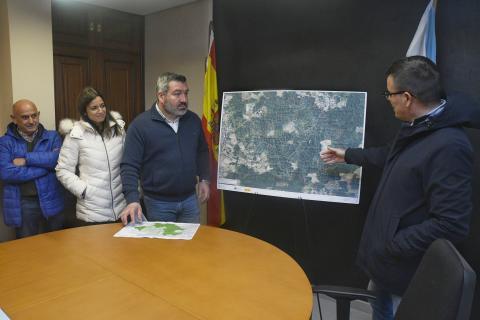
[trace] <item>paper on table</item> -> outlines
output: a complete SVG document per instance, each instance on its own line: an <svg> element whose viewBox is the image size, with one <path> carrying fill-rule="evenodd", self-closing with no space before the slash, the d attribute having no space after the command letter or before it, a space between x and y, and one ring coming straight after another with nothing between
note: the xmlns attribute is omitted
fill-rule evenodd
<svg viewBox="0 0 480 320"><path fill-rule="evenodd" d="M137 224L130 224L124 227L113 236L116 237L146 238L176 239L188 240L192 239L199 227L199 224L184 223L164 222L159 221L155 222L145 222L147 221Z"/></svg>
<svg viewBox="0 0 480 320"><path fill-rule="evenodd" d="M10 319L4 312L0 307L0 320L10 320Z"/></svg>

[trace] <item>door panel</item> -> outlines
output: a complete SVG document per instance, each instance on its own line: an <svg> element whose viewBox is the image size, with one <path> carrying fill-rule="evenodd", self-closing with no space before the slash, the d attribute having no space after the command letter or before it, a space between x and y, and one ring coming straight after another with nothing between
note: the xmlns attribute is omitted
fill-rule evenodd
<svg viewBox="0 0 480 320"><path fill-rule="evenodd" d="M55 97L56 123L57 127L60 120L66 118L79 119L79 115L76 107L79 94L83 88L91 83L90 70L91 60L89 56L74 56L54 55L54 68L55 78L54 82L55 90Z"/></svg>
<svg viewBox="0 0 480 320"><path fill-rule="evenodd" d="M120 112L128 125L136 115L144 110L143 70L142 66L143 52L143 39L144 17L74 1L52 0L52 17L54 58L56 123L66 117L78 119L79 115L76 109L77 99L84 86L92 86L103 94L107 105Z"/></svg>
<svg viewBox="0 0 480 320"><path fill-rule="evenodd" d="M141 91L140 88L139 70L140 64L138 60L134 55L110 53L105 53L102 55L103 65L103 85L106 103L114 110L120 112L124 119L127 125L133 120L136 115L142 111L141 98L138 93Z"/></svg>

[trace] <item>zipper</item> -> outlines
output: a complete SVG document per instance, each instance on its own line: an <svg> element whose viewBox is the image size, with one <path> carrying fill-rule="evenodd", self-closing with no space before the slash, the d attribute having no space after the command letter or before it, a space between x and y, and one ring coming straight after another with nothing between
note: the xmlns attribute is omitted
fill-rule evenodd
<svg viewBox="0 0 480 320"><path fill-rule="evenodd" d="M108 168L109 174L109 182L111 197L111 203L114 220L115 222L117 219L117 217L114 208L114 199L112 187L112 178L110 162L108 153L107 149L103 135L101 135L102 143L103 143L107 159Z"/></svg>
<svg viewBox="0 0 480 320"><path fill-rule="evenodd" d="M183 153L182 155L181 145L179 137L180 129L180 121L179 123L178 130L176 134L177 145L180 158L181 163L181 167L180 170L181 170L179 178L181 179L181 184L183 187L184 182L183 180L184 176L183 172L184 164Z"/></svg>

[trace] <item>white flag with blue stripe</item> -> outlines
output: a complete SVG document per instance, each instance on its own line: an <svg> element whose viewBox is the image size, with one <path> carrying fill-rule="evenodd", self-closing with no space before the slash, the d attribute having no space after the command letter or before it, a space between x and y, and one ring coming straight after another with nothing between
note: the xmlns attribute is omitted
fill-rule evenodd
<svg viewBox="0 0 480 320"><path fill-rule="evenodd" d="M407 58L408 56L419 55L424 56L430 59L434 62L436 62L436 45L435 26L435 22L436 0L430 0L430 1L421 19L416 32L406 54Z"/></svg>

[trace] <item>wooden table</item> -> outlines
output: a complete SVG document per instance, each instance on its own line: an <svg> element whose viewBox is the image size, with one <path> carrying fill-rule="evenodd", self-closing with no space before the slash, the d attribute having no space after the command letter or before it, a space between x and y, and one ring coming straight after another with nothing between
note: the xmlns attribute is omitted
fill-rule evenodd
<svg viewBox="0 0 480 320"><path fill-rule="evenodd" d="M293 320L309 318L312 306L312 297L310 284L304 272L291 257L270 244L246 235L218 228L201 226L193 240L179 240L114 238L113 234L121 228L121 224L110 224L62 230L19 240L0 243L0 307L13 319L243 319L284 319Z"/></svg>

